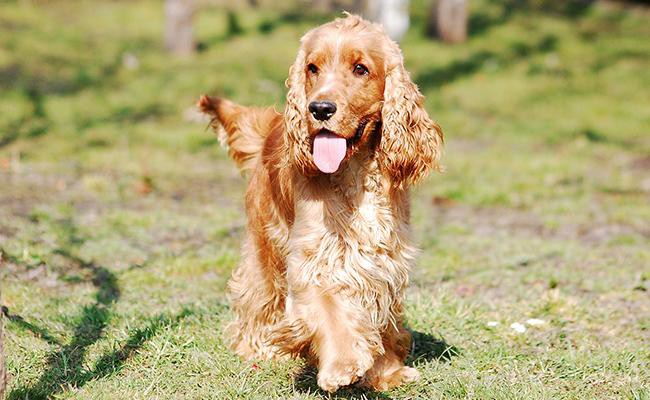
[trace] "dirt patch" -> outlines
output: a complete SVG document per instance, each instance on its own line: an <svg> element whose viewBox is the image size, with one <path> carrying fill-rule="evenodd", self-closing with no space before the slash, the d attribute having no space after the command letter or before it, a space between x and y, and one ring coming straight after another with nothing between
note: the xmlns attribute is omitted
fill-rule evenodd
<svg viewBox="0 0 650 400"><path fill-rule="evenodd" d="M615 238L623 236L639 236L645 238L650 238L650 230L625 224L611 223L576 224L570 223L562 224L558 227L550 227L544 224L542 218L529 211L510 209L502 207L474 207L457 203L452 201L442 201L436 198L433 199L434 209L434 217L438 226L449 225L456 225L465 227L475 234L489 236L499 232L505 232L514 236L536 237L541 239L562 240L577 240L584 244L596 246L607 243Z"/></svg>
<svg viewBox="0 0 650 400"><path fill-rule="evenodd" d="M438 206L434 208L434 217L439 225L453 224L466 227L476 234L487 235L491 235L498 231L506 231L515 234L525 234L531 236L547 237L553 233L545 227L540 218L531 213L506 208L488 207L474 207L450 201L444 202L434 198L434 204ZM443 202L445 206L440 206Z"/></svg>
<svg viewBox="0 0 650 400"><path fill-rule="evenodd" d="M629 165L631 169L641 171L639 172L644 172L648 173L649 170L650 172L650 156L643 156L635 159L631 161Z"/></svg>

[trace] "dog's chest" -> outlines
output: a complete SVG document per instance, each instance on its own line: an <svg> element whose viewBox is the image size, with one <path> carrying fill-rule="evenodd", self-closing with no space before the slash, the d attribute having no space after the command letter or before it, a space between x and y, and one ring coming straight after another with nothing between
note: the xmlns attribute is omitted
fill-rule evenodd
<svg viewBox="0 0 650 400"><path fill-rule="evenodd" d="M350 173L329 177L312 195L298 200L296 204L296 220L290 234L288 266L290 272L299 275L306 281L361 289L377 291L401 291L407 282L409 264L414 252L408 241L408 216L406 196L396 196L389 191L378 172L373 172L372 163L367 168L351 165Z"/></svg>
<svg viewBox="0 0 650 400"><path fill-rule="evenodd" d="M384 248L390 245L396 232L397 219L391 207L388 194L382 190L380 181L367 176L362 182L355 182L341 188L343 193L340 197L342 203L350 209L345 211L346 220L342 220L338 230L346 241L358 242L360 246L365 246L369 250L379 252ZM323 211L326 216L329 209L330 208Z"/></svg>

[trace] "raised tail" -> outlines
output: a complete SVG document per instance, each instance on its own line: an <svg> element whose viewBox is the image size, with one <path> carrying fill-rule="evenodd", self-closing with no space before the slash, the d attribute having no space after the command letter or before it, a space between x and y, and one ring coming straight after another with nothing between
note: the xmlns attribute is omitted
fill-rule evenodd
<svg viewBox="0 0 650 400"><path fill-rule="evenodd" d="M203 95L198 102L199 109L212 117L211 126L218 133L221 144L227 146L228 152L235 162L240 170L246 172L254 168L261 154L265 139L271 131L282 124L282 115L275 111L273 107L263 108L242 106L226 99Z"/></svg>

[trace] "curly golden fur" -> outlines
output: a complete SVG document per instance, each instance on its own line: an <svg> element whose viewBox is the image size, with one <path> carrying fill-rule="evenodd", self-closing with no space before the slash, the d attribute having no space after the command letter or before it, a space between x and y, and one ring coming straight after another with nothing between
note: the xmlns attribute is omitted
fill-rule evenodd
<svg viewBox="0 0 650 400"><path fill-rule="evenodd" d="M381 27L351 14L310 31L301 39L301 47L287 79L287 105L283 116L272 109L245 108L227 100L202 96L198 106L213 117L212 126L220 131L240 169L251 173L246 198L248 222L241 263L228 285L235 317L228 331L234 351L249 359L303 356L318 367L318 385L329 392L358 381L381 391L418 378L417 370L403 365L412 340L402 324L402 305L410 267L417 252L409 238L409 187L437 168L443 140L442 132L423 109L423 97L403 66L403 57L397 44L389 39ZM321 132L330 132L346 140L345 156L336 173L322 173L314 163L314 139ZM308 109L311 102L327 100L336 104L336 112L327 119L317 118Z"/></svg>

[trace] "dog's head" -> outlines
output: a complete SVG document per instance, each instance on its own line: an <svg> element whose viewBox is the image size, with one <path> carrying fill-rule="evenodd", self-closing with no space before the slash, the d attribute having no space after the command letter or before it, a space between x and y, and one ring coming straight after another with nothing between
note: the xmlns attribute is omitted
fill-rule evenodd
<svg viewBox="0 0 650 400"><path fill-rule="evenodd" d="M437 168L443 138L441 130L429 117L423 106L423 97L403 66L403 57L398 45L389 38L380 26L352 14L309 31L301 40L301 46L286 83L289 89L285 114L285 125L291 158L303 174L311 176L321 173L334 173L344 168L343 164L361 148L372 148L376 153L379 166L397 186L414 183L426 175L430 169Z"/></svg>

